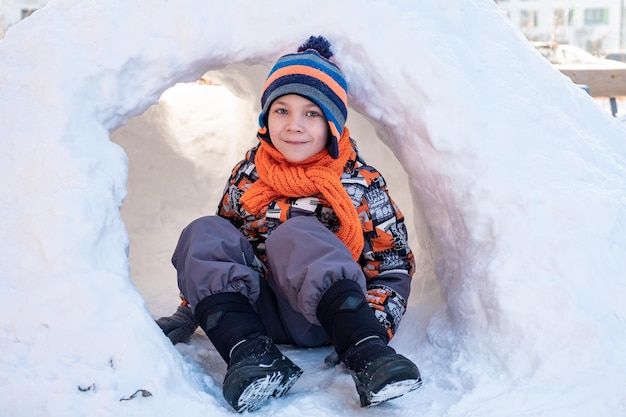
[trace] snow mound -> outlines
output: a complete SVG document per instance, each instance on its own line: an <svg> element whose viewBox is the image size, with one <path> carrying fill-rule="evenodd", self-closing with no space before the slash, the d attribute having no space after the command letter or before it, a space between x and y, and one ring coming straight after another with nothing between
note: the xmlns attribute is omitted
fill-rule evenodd
<svg viewBox="0 0 626 417"><path fill-rule="evenodd" d="M416 393L373 409L359 410L351 380L341 368L324 368L325 350L284 349L306 372L286 397L266 408L273 415L343 415L350 412L424 415L612 416L625 414L626 396L622 387L625 343L626 197L626 130L581 90L553 69L508 22L493 2L481 0L438 2L322 1L304 5L298 2L159 2L149 6L143 1L54 0L9 31L0 43L0 218L0 406L10 416L157 415L231 415L219 388L224 369L204 336L197 333L190 344L172 347L154 323L150 308L162 309L164 290L144 298L137 288L150 285L144 280L132 282L130 257L136 251L119 210L127 196L128 154L110 138L113 132L167 97L161 95L175 84L195 81L213 69L241 102L231 102L248 124L256 108L257 71L313 34L322 33L332 41L337 60L350 82L352 112L396 156L377 167L407 177L415 213L415 237L425 271L434 270L437 286L421 271L415 278L413 305L392 345L418 363L425 376L424 386ZM178 174L212 190L216 184L200 180L207 162L198 163L198 153L228 159L252 139L233 126L234 141L217 129L209 141L154 143L170 157L188 161L187 172ZM167 213L153 206L171 202L158 197L145 207L145 218L131 211L133 231L167 221L152 215ZM152 156L149 136L135 137ZM182 118L168 128L190 128ZM212 195L207 195L206 212L212 212Z"/></svg>

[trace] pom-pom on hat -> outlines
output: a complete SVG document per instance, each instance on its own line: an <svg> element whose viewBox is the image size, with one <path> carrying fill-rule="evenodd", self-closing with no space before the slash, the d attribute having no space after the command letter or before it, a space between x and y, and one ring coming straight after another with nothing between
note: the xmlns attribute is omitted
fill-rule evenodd
<svg viewBox="0 0 626 417"><path fill-rule="evenodd" d="M264 85L261 98L262 111L259 117L260 130L258 135L263 139L271 143L267 126L267 114L273 101L279 97L288 94L297 94L314 102L321 108L328 123L330 131L327 149L331 157L335 159L338 157L338 141L342 135L347 116L347 83L341 71L334 63L329 60L333 55L328 40L320 36L311 36L306 42L299 47L297 53L289 54L280 57L270 72Z"/></svg>

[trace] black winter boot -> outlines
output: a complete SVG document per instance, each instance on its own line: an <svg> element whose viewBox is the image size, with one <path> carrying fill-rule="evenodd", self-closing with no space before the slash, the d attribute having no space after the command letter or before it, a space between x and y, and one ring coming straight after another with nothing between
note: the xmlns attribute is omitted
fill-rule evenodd
<svg viewBox="0 0 626 417"><path fill-rule="evenodd" d="M237 412L253 411L261 407L272 397L280 397L285 394L302 374L302 370L282 354L266 334L265 327L245 296L239 293L218 293L201 300L195 310L196 319L209 338L228 365L223 384L223 393L225 398Z"/></svg>
<svg viewBox="0 0 626 417"><path fill-rule="evenodd" d="M347 351L341 358L350 371L356 385L362 407L372 406L391 399L399 397L422 386L421 375L416 365L406 357L397 353L379 338L375 337L358 342Z"/></svg>
<svg viewBox="0 0 626 417"><path fill-rule="evenodd" d="M345 364L353 377L363 407L374 405L403 395L420 387L422 383L420 373L416 365L407 358L397 353L388 345L388 335L371 310L359 285L352 280L342 280L333 285L321 298L317 311L318 319L331 338L341 361Z"/></svg>

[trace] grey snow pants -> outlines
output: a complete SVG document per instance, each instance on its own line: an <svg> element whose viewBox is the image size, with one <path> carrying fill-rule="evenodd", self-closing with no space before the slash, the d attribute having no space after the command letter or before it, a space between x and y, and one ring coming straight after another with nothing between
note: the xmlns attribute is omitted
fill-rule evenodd
<svg viewBox="0 0 626 417"><path fill-rule="evenodd" d="M218 216L206 216L192 221L182 232L171 261L177 271L178 287L194 311L199 301L213 294L224 292L239 292L246 296L266 327L269 336L277 343L308 347L322 346L329 343L329 337L320 325L316 314L319 301L327 289L340 280L349 279L359 283L365 294L365 276L345 245L315 217L301 216L292 218L280 225L270 234L265 243L269 270L266 280L261 272L260 263L247 239L228 221Z"/></svg>

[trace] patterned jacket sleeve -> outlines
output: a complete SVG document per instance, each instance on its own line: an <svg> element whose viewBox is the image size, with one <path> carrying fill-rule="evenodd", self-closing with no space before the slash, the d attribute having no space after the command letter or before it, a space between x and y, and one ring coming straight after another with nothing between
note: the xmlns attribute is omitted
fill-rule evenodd
<svg viewBox="0 0 626 417"><path fill-rule="evenodd" d="M363 224L364 232L364 247L361 262L367 281L368 288L383 286L393 290L405 300L407 300L410 292L411 278L415 270L415 260L408 243L408 237L403 214L390 196L385 180L379 172L370 166L362 166L359 173L365 178L367 186L361 199L361 204L357 209Z"/></svg>
<svg viewBox="0 0 626 417"><path fill-rule="evenodd" d="M244 167L248 161L244 159L235 165L225 186L223 195L218 205L217 211L217 215L230 221L237 228L241 227L244 221L240 214L241 209L239 200L244 191L241 189L242 175L242 171L245 171Z"/></svg>

